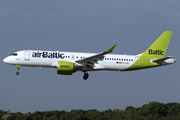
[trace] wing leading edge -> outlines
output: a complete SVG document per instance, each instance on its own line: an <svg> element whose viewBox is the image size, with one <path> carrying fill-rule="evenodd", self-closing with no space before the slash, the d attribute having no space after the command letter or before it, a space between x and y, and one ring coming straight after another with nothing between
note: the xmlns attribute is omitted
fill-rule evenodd
<svg viewBox="0 0 180 120"><path fill-rule="evenodd" d="M116 45L117 44L114 45L109 49L108 50L103 52L89 57L79 60L75 61L75 62L80 64L80 66L84 66L85 68L85 66L90 67L94 67L94 64L98 62L97 61L103 60L104 59L104 55L108 54L109 53L113 52L114 48L115 50Z"/></svg>

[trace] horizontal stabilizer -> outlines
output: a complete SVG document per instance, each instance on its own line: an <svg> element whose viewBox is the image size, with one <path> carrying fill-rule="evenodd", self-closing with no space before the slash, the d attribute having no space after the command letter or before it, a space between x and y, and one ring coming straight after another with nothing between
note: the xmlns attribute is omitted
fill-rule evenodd
<svg viewBox="0 0 180 120"><path fill-rule="evenodd" d="M173 58L173 56L169 56L164 58L153 60L153 62L157 63L161 63L168 59Z"/></svg>

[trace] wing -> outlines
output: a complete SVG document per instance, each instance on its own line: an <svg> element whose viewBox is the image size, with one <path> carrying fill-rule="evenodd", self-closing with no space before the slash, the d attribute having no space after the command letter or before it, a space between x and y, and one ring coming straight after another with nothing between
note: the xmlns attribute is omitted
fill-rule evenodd
<svg viewBox="0 0 180 120"><path fill-rule="evenodd" d="M81 66L82 67L94 67L94 64L98 62L97 61L103 60L104 59L104 55L108 54L109 53L113 52L113 51L116 46L116 43L115 45L111 47L111 48L106 51L103 52L96 55L91 56L80 60L75 61L75 62L80 64L79 67Z"/></svg>

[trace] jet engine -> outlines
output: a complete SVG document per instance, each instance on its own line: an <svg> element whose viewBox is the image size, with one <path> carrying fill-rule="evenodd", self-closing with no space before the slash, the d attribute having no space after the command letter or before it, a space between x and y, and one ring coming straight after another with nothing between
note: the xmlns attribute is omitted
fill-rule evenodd
<svg viewBox="0 0 180 120"><path fill-rule="evenodd" d="M58 68L57 73L57 74L68 75L72 75L73 72L75 72L75 67L76 69L75 64L75 63L64 61L58 61L58 65L57 70Z"/></svg>

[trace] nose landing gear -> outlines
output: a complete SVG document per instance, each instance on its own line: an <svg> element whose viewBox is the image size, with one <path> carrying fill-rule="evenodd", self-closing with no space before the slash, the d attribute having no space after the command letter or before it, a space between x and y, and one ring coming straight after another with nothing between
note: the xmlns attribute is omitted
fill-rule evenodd
<svg viewBox="0 0 180 120"><path fill-rule="evenodd" d="M86 80L88 79L89 75L87 72L84 72L84 74L83 79Z"/></svg>
<svg viewBox="0 0 180 120"><path fill-rule="evenodd" d="M19 71L18 72L17 70L16 75L19 75Z"/></svg>
<svg viewBox="0 0 180 120"><path fill-rule="evenodd" d="M16 67L18 70L16 73L16 75L19 75L19 71L20 65L16 65Z"/></svg>

